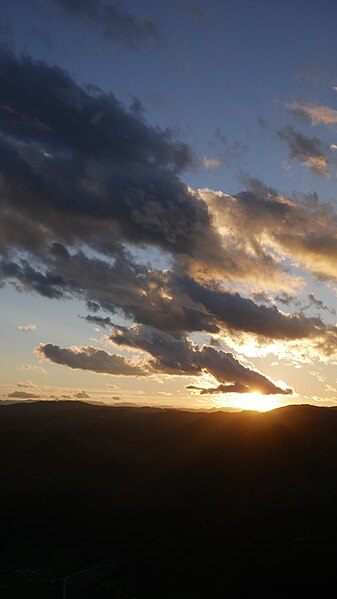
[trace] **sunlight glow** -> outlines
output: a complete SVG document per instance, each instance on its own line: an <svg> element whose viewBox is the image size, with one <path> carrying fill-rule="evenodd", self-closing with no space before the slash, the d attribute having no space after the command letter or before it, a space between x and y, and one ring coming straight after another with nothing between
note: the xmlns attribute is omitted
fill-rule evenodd
<svg viewBox="0 0 337 599"><path fill-rule="evenodd" d="M255 410L265 412L279 407L283 403L280 400L273 396L268 395L264 395L258 392L249 393L243 394L236 399L234 403L232 403L233 407L240 408L246 410Z"/></svg>

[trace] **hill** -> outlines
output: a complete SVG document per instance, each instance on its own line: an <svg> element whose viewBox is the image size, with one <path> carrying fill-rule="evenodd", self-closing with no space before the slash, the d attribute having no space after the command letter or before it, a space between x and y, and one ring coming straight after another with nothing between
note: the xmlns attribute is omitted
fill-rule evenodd
<svg viewBox="0 0 337 599"><path fill-rule="evenodd" d="M104 563L115 564L110 574L85 583L82 577L69 587L68 597L183 597L290 596L319 592L319 596L328 596L328 583L333 582L337 544L337 409L308 406L290 406L267 413L245 412L238 413L216 412L206 413L145 408L105 407L70 401L25 403L0 406L0 449L2 534L1 539L1 584L7 584L8 570L16 583L31 575L34 585L42 585L41 578L47 578L48 592L43 588L41 596L60 596L59 583L49 583L74 571ZM3 596L39 597L39 590L28 583L23 590L20 586L3 589Z"/></svg>

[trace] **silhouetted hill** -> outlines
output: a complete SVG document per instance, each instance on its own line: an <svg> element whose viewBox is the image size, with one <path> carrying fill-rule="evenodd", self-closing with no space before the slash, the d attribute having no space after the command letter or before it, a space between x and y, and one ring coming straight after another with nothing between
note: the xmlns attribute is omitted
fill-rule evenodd
<svg viewBox="0 0 337 599"><path fill-rule="evenodd" d="M145 408L105 407L71 401L25 403L0 406L1 535L2 566L39 569L52 578L103 561L112 560L117 564L112 575L88 588L69 590L69 597L162 597L283 596L306 596L314 590L321 597L328 596L328 583L334 582L337 539L337 409L308 406L290 406L267 413L194 412ZM39 596L37 590L27 584L23 595L2 596ZM54 596L50 587L43 596Z"/></svg>

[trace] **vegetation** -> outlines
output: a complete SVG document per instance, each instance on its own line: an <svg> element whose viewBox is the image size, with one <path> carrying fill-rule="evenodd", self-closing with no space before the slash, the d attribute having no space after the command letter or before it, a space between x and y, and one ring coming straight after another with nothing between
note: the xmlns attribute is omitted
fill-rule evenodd
<svg viewBox="0 0 337 599"><path fill-rule="evenodd" d="M263 414L252 412L231 413L219 412L206 413L142 408L111 408L75 402L37 402L0 406L1 528L1 562L0 585L12 585L0 590L2 597L62 597L62 578L89 567L92 572L68 580L67 597L159 598L244 596L285 597L317 592L320 597L328 596L329 583L333 582L337 544L337 409L308 406L290 406Z"/></svg>

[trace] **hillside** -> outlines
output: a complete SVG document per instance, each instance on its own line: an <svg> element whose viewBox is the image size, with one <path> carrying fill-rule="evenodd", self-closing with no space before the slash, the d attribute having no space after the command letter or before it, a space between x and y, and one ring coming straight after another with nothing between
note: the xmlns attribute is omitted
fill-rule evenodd
<svg viewBox="0 0 337 599"><path fill-rule="evenodd" d="M2 535L1 539L2 577L0 584L7 584L5 568L38 570L45 578L54 579L97 563L114 562L114 571L105 580L69 589L68 597L191 597L222 596L227 588L228 596L288 596L318 588L322 597L333 578L337 540L337 409L308 406L290 406L267 413L207 413L141 408L111 408L76 402L35 402L0 406L0 446ZM23 595L4 588L4 596L39 597L38 591L27 584ZM44 588L41 596L60 596L57 582L48 591Z"/></svg>

